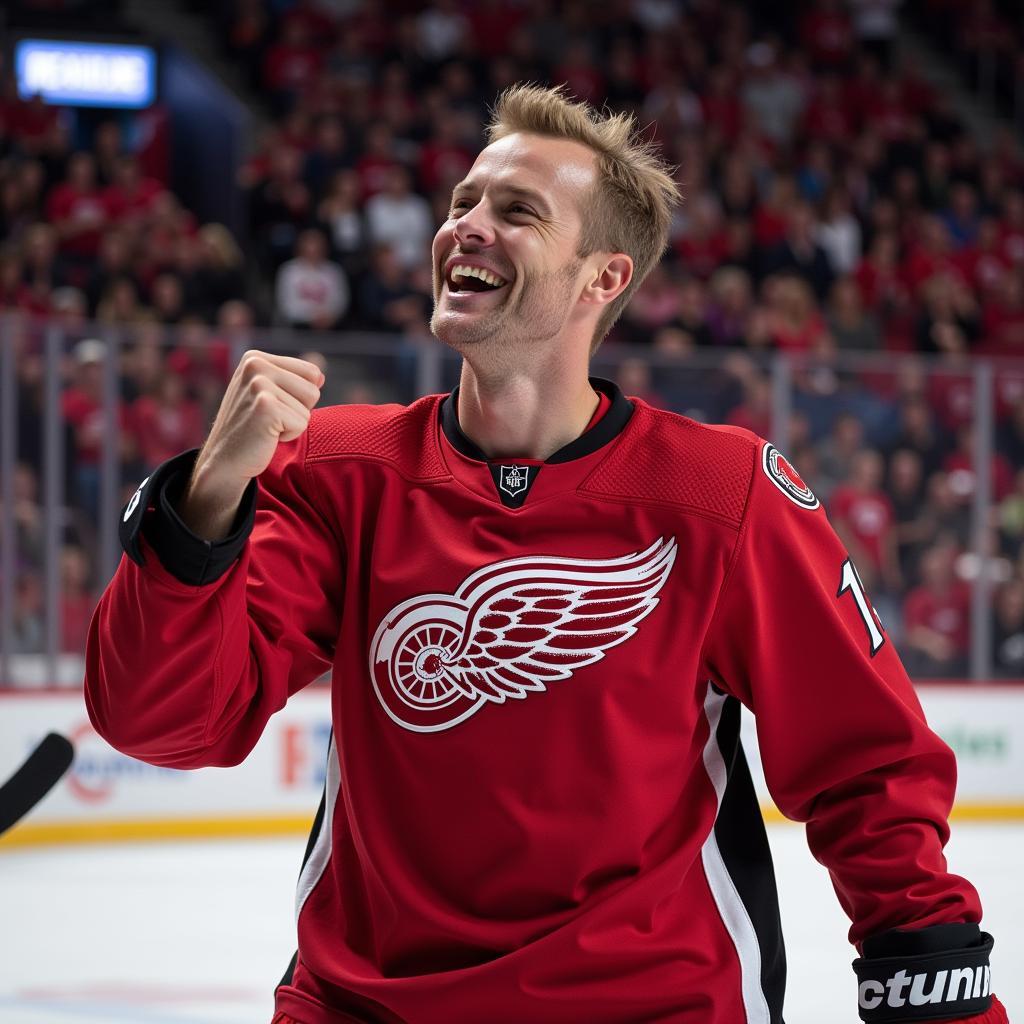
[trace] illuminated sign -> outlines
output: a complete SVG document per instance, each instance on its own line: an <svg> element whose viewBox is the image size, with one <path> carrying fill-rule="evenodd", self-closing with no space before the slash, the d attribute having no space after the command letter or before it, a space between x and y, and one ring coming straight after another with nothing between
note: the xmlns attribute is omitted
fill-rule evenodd
<svg viewBox="0 0 1024 1024"><path fill-rule="evenodd" d="M156 90L156 57L153 48L143 46L25 39L18 42L15 49L15 67L19 97L26 99L39 94L46 103L56 105L139 109L154 103Z"/></svg>

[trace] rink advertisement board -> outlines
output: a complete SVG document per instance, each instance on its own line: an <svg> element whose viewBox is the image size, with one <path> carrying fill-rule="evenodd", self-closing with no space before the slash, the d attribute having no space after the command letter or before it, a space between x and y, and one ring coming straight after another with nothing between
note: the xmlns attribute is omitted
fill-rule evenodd
<svg viewBox="0 0 1024 1024"><path fill-rule="evenodd" d="M71 771L25 819L0 840L0 846L44 842L294 833L307 831L321 796L330 731L329 695L325 689L310 689L294 696L285 710L272 718L259 744L241 766L184 771L151 766L116 752L95 734L88 720L81 695L55 691L0 694L0 782L9 776L47 732L57 730L74 741L77 757ZM956 816L987 819L1024 818L1024 686L922 686L919 691L931 726L957 751L959 770ZM768 818L776 818L760 769L753 719L747 714L744 723L744 743Z"/></svg>

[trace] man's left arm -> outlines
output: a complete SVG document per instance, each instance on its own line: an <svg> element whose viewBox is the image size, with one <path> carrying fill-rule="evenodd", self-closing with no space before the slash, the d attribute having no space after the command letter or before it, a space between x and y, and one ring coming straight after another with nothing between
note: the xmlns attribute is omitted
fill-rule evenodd
<svg viewBox="0 0 1024 1024"><path fill-rule="evenodd" d="M989 936L980 930L981 908L977 892L966 880L949 872L943 854L956 779L954 754L928 727L915 692L848 555L813 495L773 448L761 446L743 524L705 645L704 664L715 683L754 711L766 780L773 799L785 816L805 823L811 851L828 869L841 904L852 921L850 939L862 954L855 962L862 1020L881 1023L928 1020L1006 1022L1005 1010L990 995Z"/></svg>

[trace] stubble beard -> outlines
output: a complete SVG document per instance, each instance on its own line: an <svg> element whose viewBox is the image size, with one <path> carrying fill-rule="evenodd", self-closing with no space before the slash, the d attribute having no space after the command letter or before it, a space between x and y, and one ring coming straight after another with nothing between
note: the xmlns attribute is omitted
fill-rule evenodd
<svg viewBox="0 0 1024 1024"><path fill-rule="evenodd" d="M436 298L430 324L430 331L442 342L463 355L472 350L480 350L490 343L497 346L506 354L512 346L550 340L561 332L570 316L574 302L574 285L582 263L581 259L574 259L553 274L534 278L525 274L520 292L513 303L503 302L488 312L464 317L458 313L445 315L439 309L439 302Z"/></svg>

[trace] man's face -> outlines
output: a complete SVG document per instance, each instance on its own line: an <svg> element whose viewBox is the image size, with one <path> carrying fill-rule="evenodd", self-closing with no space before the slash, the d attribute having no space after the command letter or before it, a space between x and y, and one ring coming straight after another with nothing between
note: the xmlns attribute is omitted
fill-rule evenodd
<svg viewBox="0 0 1024 1024"><path fill-rule="evenodd" d="M556 337L578 312L582 262L577 254L582 222L581 211L596 182L596 162L593 153L582 144L516 132L483 149L465 180L454 188L449 216L436 234L432 249L435 305L430 328L437 337L460 352L493 338L504 347L521 341L527 344ZM484 274L487 280L458 271L462 267Z"/></svg>

